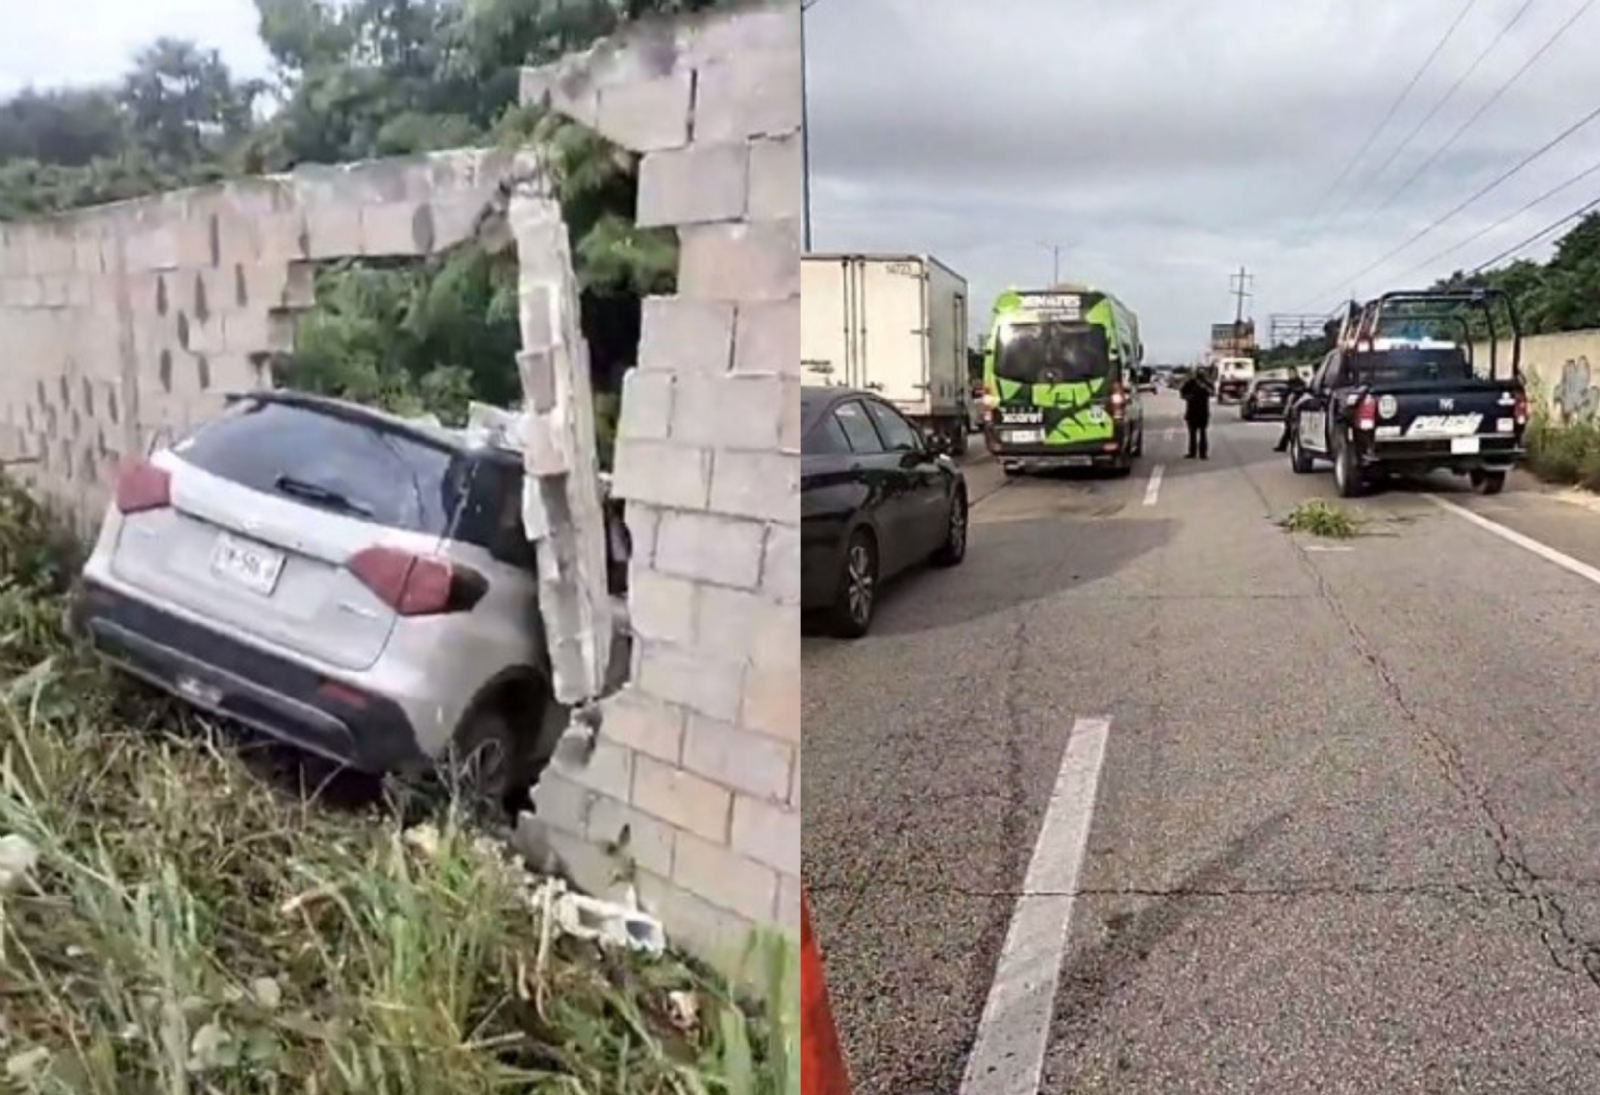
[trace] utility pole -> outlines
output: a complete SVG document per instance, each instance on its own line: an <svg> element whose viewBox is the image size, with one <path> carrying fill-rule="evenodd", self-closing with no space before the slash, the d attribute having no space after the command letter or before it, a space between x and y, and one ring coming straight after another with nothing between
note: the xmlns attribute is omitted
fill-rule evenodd
<svg viewBox="0 0 1600 1095"><path fill-rule="evenodd" d="M812 247L810 168L807 80L806 38L805 31L805 14L819 0L801 0L799 18L801 121L802 217L803 252L810 252Z"/></svg>
<svg viewBox="0 0 1600 1095"><path fill-rule="evenodd" d="M1248 286L1253 277L1242 264L1237 273L1230 277L1230 289L1236 300L1236 314L1234 323L1236 336L1240 333L1243 324L1245 300L1254 295L1248 291Z"/></svg>
<svg viewBox="0 0 1600 1095"><path fill-rule="evenodd" d="M1060 260L1062 248L1060 244L1038 241L1037 245L1050 251L1052 255L1052 279L1050 284L1052 288L1060 283Z"/></svg>

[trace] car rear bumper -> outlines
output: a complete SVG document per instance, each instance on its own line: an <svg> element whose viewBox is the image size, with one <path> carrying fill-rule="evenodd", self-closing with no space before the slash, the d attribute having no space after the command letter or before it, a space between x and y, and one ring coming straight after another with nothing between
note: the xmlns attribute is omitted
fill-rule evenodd
<svg viewBox="0 0 1600 1095"><path fill-rule="evenodd" d="M1478 451L1474 453L1453 452L1450 438L1374 442L1357 453L1362 465L1406 465L1471 470L1486 468L1507 468L1524 458L1526 452L1517 438L1480 437Z"/></svg>
<svg viewBox="0 0 1600 1095"><path fill-rule="evenodd" d="M409 718L395 701L367 693L274 654L268 653L85 578L71 606L71 624L107 662L201 709L238 722L307 751L363 771L383 772L418 768L426 763Z"/></svg>
<svg viewBox="0 0 1600 1095"><path fill-rule="evenodd" d="M1023 446L999 444L991 440L990 449L997 461L1004 467L1044 470L1122 466L1130 460L1126 427L1119 427L1113 438L1067 445L1033 445Z"/></svg>

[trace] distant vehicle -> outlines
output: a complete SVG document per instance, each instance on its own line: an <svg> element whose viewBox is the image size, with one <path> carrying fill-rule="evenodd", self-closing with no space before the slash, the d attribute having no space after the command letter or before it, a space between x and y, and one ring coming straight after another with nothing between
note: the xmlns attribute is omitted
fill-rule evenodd
<svg viewBox="0 0 1600 1095"><path fill-rule="evenodd" d="M1085 286L1064 285L1050 290L1008 290L995 301L984 357L985 399L990 408L985 440L1007 475L1065 467L1107 467L1127 474L1144 449L1144 410L1137 383L1143 352L1136 315L1112 294Z"/></svg>
<svg viewBox="0 0 1600 1095"><path fill-rule="evenodd" d="M426 768L443 757L475 758L471 776L483 796L511 808L532 780L541 759L540 716L551 702L533 549L521 525L522 458L494 447L470 447L456 435L338 400L273 390L236 397L224 413L172 447L124 465L72 608L73 623L107 662L195 706L367 773Z"/></svg>
<svg viewBox="0 0 1600 1095"><path fill-rule="evenodd" d="M884 582L926 560L945 567L961 564L968 546L968 496L964 475L949 456L934 451L906 417L876 394L840 388L805 386L801 394L802 444L801 537L802 610L825 616L831 631L842 638L859 638L869 631Z"/></svg>
<svg viewBox="0 0 1600 1095"><path fill-rule="evenodd" d="M1240 405L1240 415L1243 420L1250 421L1264 417L1278 419L1283 417L1293 385L1290 380L1281 376L1263 376L1251 382Z"/></svg>
<svg viewBox="0 0 1600 1095"><path fill-rule="evenodd" d="M1348 310L1335 348L1324 357L1292 419L1289 454L1295 472L1310 473L1319 459L1332 462L1338 494L1350 498L1388 475L1445 469L1467 478L1484 494L1499 494L1511 469L1523 456L1529 404L1520 368L1520 335L1514 303L1497 289L1461 291L1393 292ZM1473 360L1473 338L1478 329L1487 330L1487 361Z"/></svg>
<svg viewBox="0 0 1600 1095"><path fill-rule="evenodd" d="M1142 367L1137 371L1138 377L1136 387L1139 392L1144 393L1154 394L1159 392L1160 388L1155 369L1147 367Z"/></svg>
<svg viewBox="0 0 1600 1095"><path fill-rule="evenodd" d="M968 331L968 289L965 279L929 255L808 254L802 257L801 354L804 383L869 390L890 402L941 450L960 456L966 452L973 412L967 363Z"/></svg>
<svg viewBox="0 0 1600 1095"><path fill-rule="evenodd" d="M1228 404L1242 400L1249 385L1256 375L1256 362L1250 357L1223 357L1215 360L1217 400L1218 405Z"/></svg>

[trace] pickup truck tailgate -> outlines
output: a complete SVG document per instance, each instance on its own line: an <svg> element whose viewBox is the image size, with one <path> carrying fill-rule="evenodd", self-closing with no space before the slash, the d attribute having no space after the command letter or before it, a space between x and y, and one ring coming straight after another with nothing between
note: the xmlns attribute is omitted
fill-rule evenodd
<svg viewBox="0 0 1600 1095"><path fill-rule="evenodd" d="M1485 387L1446 392L1375 392L1378 411L1374 436L1376 456L1466 455L1515 452L1519 446L1519 431L1516 416L1517 397L1509 387Z"/></svg>

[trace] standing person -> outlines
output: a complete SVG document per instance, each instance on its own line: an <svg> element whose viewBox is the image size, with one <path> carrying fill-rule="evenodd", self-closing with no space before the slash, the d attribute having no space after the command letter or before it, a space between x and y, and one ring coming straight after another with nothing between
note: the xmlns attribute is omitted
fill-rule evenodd
<svg viewBox="0 0 1600 1095"><path fill-rule="evenodd" d="M1288 447L1294 422L1296 406L1306 394L1307 386L1304 380L1296 373L1288 382L1289 392L1285 407L1283 428L1278 442L1273 449L1277 452L1285 452Z"/></svg>
<svg viewBox="0 0 1600 1095"><path fill-rule="evenodd" d="M1198 369L1183 383L1179 393L1185 404L1185 421L1188 437L1186 459L1208 459L1208 432L1210 413L1210 402L1214 394L1208 377Z"/></svg>

